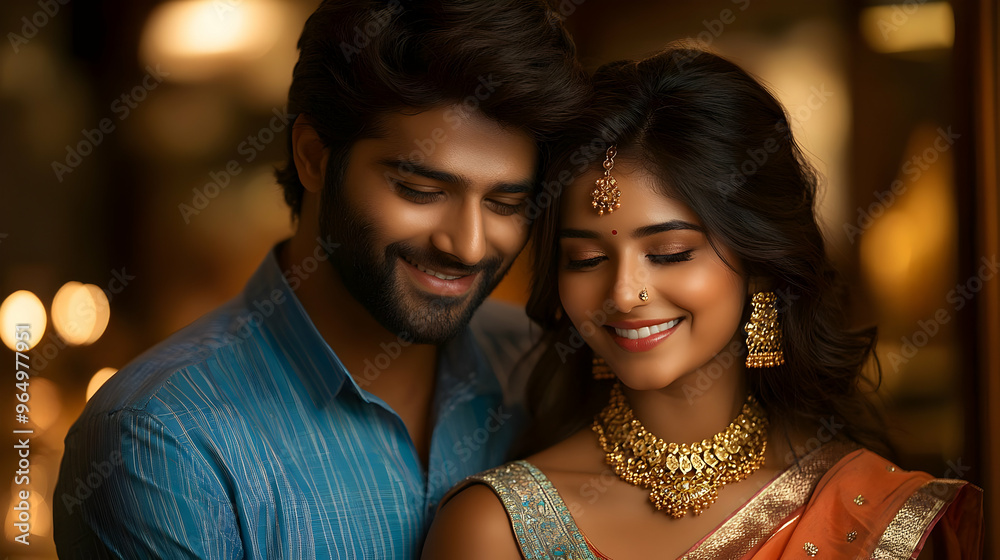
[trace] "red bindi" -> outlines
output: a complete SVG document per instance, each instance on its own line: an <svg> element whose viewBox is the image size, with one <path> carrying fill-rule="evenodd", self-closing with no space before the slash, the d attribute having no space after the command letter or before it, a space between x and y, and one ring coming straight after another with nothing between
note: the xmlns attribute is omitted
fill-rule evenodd
<svg viewBox="0 0 1000 560"><path fill-rule="evenodd" d="M611 235L617 235L617 230L613 229L611 233L613 234Z"/></svg>

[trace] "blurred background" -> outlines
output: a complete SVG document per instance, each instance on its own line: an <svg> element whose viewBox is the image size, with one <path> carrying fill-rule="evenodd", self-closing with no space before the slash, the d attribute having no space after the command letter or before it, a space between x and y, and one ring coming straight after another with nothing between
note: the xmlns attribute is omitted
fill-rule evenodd
<svg viewBox="0 0 1000 560"><path fill-rule="evenodd" d="M123 0L84 3L67 0L5 0L0 6L0 189L0 355L5 389L0 390L0 431L5 433L0 471L0 515L3 519L3 553L11 558L53 558L51 511L68 504L53 492L65 435L96 387L143 350L238 293L267 251L292 232L290 217L272 173L285 156L284 110L298 33L319 0ZM560 0L556 7L575 36L582 61L590 70L609 60L643 57L680 38L726 55L763 79L786 105L798 139L824 177L821 211L830 250L850 281L858 324L879 324L883 382L878 395L903 467L971 481L987 489L987 524L998 534L999 435L1000 375L1000 280L998 276L997 105L998 14L995 1L767 0ZM26 424L18 421L15 352L18 323L30 323L31 373ZM31 430L30 485L19 482L14 430ZM522 262L494 296L523 303L528 279ZM30 546L17 543L18 491L30 489Z"/></svg>

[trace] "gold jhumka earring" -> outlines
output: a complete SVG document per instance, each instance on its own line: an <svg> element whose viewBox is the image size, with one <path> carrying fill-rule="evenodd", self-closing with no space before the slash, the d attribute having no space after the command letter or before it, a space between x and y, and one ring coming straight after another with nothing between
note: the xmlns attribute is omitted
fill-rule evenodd
<svg viewBox="0 0 1000 560"><path fill-rule="evenodd" d="M619 201L621 193L617 186L617 182L611 174L614 163L613 159L617 152L616 145L611 145L606 152L606 158L603 163L604 175L595 181L595 188L592 192L592 207L597 210L599 216L603 216L606 211L609 215L622 206Z"/></svg>
<svg viewBox="0 0 1000 560"><path fill-rule="evenodd" d="M750 320L744 327L747 334L746 342L748 351L745 365L749 368L761 368L778 366L785 363L783 352L781 331L776 303L778 297L772 292L758 292L753 295L752 302L753 308Z"/></svg>
<svg viewBox="0 0 1000 560"><path fill-rule="evenodd" d="M616 377L612 370L603 358L595 355L592 361L592 371L593 379L598 381L615 379Z"/></svg>

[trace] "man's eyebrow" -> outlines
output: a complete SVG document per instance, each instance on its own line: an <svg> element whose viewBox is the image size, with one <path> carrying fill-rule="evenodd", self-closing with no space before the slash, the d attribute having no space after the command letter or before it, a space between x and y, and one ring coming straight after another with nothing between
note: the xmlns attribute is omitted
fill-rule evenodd
<svg viewBox="0 0 1000 560"><path fill-rule="evenodd" d="M388 158L377 161L377 164L389 168L394 168L401 173L405 172L426 178L431 180L453 184L468 185L468 180L462 176L436 169L431 168L421 164L401 158Z"/></svg>
<svg viewBox="0 0 1000 560"><path fill-rule="evenodd" d="M491 192L498 193L516 194L529 193L533 192L535 189L535 183L531 178L520 182L512 183L503 182L496 184L491 188Z"/></svg>
<svg viewBox="0 0 1000 560"><path fill-rule="evenodd" d="M633 231L631 236L636 239L653 235L669 231L682 230L692 230L704 233L704 228L695 224L682 220L671 220L666 222L640 227Z"/></svg>
<svg viewBox="0 0 1000 560"><path fill-rule="evenodd" d="M378 165L390 168L395 168L398 172L416 175L430 180L463 186L467 186L471 183L465 176L436 169L401 158L387 158L376 161ZM530 193L535 190L535 183L533 178L518 182L501 182L490 186L489 191L495 193L517 194Z"/></svg>

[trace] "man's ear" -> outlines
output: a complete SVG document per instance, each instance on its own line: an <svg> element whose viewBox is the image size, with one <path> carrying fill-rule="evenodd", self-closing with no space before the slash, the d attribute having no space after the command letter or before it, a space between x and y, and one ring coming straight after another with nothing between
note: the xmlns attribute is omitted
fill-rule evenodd
<svg viewBox="0 0 1000 560"><path fill-rule="evenodd" d="M327 157L327 151L308 116L300 114L294 122L292 132L292 152L299 179L306 190L313 193L318 193L323 189Z"/></svg>

